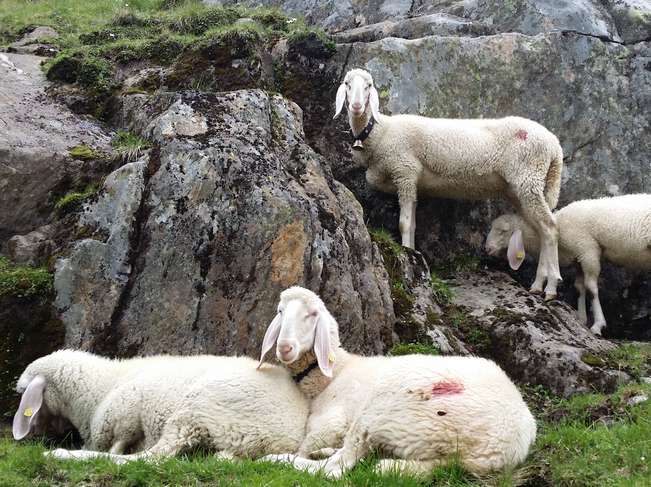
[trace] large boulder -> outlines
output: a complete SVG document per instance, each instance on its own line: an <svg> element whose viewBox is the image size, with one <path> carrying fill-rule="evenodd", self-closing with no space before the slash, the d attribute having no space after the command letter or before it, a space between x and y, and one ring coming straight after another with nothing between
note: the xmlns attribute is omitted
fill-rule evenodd
<svg viewBox="0 0 651 487"><path fill-rule="evenodd" d="M66 345L121 356L165 352L190 353L257 354L266 327L274 315L279 292L295 283L318 291L338 317L343 342L351 351L381 353L392 343L393 309L385 270L377 247L372 244L363 220L362 209L351 193L331 176L323 160L304 141L301 109L284 98L253 89L222 94L164 93L157 96L130 95L124 100L123 122L157 144L148 160L121 169L109 177L98 201L89 206L80 221L91 228L92 238L79 242L65 259L58 261L55 283L58 304L66 327Z"/></svg>
<svg viewBox="0 0 651 487"><path fill-rule="evenodd" d="M579 322L574 311L562 302L544 303L540 297L529 294L516 282L504 273L492 271L480 271L473 273L461 273L451 281L456 309L448 317L465 333L467 341L484 340L479 345L520 383L541 384L558 395L568 396L576 393L597 390L612 392L620 383L629 380L626 373L607 367L608 361L602 358L616 348L614 344L595 336Z"/></svg>

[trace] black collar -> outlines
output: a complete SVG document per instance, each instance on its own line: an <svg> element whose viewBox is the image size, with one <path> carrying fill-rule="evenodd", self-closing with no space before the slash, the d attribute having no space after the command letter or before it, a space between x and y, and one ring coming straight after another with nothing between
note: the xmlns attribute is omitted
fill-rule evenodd
<svg viewBox="0 0 651 487"><path fill-rule="evenodd" d="M292 377L295 383L299 384L309 373L315 369L318 365L317 361L313 361L315 362L310 363L305 369L300 372L296 374L292 375Z"/></svg>
<svg viewBox="0 0 651 487"><path fill-rule="evenodd" d="M363 142L367 139L371 132L374 126L376 121L372 114L368 123L364 129L356 136L355 136L351 128L350 135L353 141L353 149L358 150L363 150Z"/></svg>

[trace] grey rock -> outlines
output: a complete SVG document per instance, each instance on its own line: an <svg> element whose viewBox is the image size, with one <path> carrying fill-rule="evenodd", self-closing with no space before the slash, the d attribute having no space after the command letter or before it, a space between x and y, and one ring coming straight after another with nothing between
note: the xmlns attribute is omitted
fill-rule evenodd
<svg viewBox="0 0 651 487"><path fill-rule="evenodd" d="M246 354L255 356L268 323L273 315L280 291L298 283L319 292L339 320L343 342L352 351L380 353L392 344L393 311L386 274L378 250L372 245L364 224L361 208L350 192L324 169L323 161L304 141L301 109L277 95L247 90L221 94L170 93L153 96L135 95L125 96L122 117L132 130L152 135L159 148L152 151L142 204L136 219L111 214L103 228L114 228L119 221L128 222L116 244L82 240L67 259L57 265L57 304L65 310L62 317L67 328L66 343L71 346L124 356L162 352ZM107 189L103 194L109 208L121 201ZM192 129L169 120L180 120L179 112L192 121ZM99 223L100 210L92 205L88 218ZM85 332L83 323L94 323L92 332Z"/></svg>
<svg viewBox="0 0 651 487"><path fill-rule="evenodd" d="M633 406L644 402L648 400L649 399L648 395L644 394L640 394L631 397L626 400L626 404L630 406Z"/></svg>
<svg viewBox="0 0 651 487"><path fill-rule="evenodd" d="M54 283L56 294L55 304L66 327L66 346L93 349L100 346L110 328L113 313L122 298L132 270L130 261L131 241L135 236L135 224L144 190L146 163L139 161L124 165L107 177L98 200L87 207L79 220L79 225L88 229L96 238L87 238L76 242L68 257L57 260Z"/></svg>
<svg viewBox="0 0 651 487"><path fill-rule="evenodd" d="M16 235L7 241L7 250L9 258L16 263L31 266L41 266L47 263L47 260L51 253L55 245L53 239L53 226L47 225L24 235Z"/></svg>
<svg viewBox="0 0 651 487"><path fill-rule="evenodd" d="M651 1L647 0L609 0L604 2L612 17L623 42L628 43L632 43L651 40Z"/></svg>
<svg viewBox="0 0 651 487"><path fill-rule="evenodd" d="M461 273L451 281L454 291L454 303L464 311L474 326L480 327L490 334L491 355L514 379L522 383L542 384L558 395L568 396L580 392L588 392L595 389L610 392L618 385L631 379L627 374L617 370L589 365L590 358L602 356L615 348L615 344L594 336L578 320L575 312L562 302L544 303L540 297L530 294L506 274L493 271L482 271L475 273Z"/></svg>
<svg viewBox="0 0 651 487"><path fill-rule="evenodd" d="M109 148L109 138L96 122L77 116L45 95L45 89L48 85L40 68L41 58L29 55L4 54L10 63L0 62L0 209L0 249L14 235L27 233L51 221L52 193L65 186L67 181L78 177L80 168L73 164L68 154L68 149L76 145L85 144L101 150Z"/></svg>
<svg viewBox="0 0 651 487"><path fill-rule="evenodd" d="M14 42L8 46L8 52L20 54L31 54L39 56L53 57L58 53L58 49L53 45L41 42L45 40L55 39L59 37L59 33L50 27L44 26L39 26L23 36L20 40Z"/></svg>
<svg viewBox="0 0 651 487"><path fill-rule="evenodd" d="M302 16L311 24L318 25L332 32L341 32L384 22L395 23L397 27L389 28L388 36L409 38L414 25L423 25L413 19L434 14L444 14L464 18L468 21L478 21L492 28L496 32L518 32L532 35L554 31L573 31L618 42L622 40L617 30L620 26L627 34L626 39L639 38L648 22L646 0L634 0L601 2L597 0L516 0L507 2L500 0L454 0L442 2L438 0L378 0L362 2L347 0L318 0L310 2L295 0L203 0L207 4L256 6L261 5L278 7L289 15ZM367 30L354 34L374 37L383 34L384 27L378 26L371 30L376 34L370 35ZM423 36L428 34L427 29L421 26ZM475 35L471 28L467 34Z"/></svg>
<svg viewBox="0 0 651 487"><path fill-rule="evenodd" d="M433 35L445 36L450 35L480 36L493 33L491 28L484 24L445 14L433 14L399 20L386 20L382 22L351 29L333 35L336 42L342 43L359 42L370 42L387 37L398 37L406 39L413 39Z"/></svg>

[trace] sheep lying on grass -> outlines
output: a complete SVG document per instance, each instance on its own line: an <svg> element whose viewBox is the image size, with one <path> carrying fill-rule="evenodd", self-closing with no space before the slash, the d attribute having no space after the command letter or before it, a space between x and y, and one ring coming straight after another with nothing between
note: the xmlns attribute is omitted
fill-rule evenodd
<svg viewBox="0 0 651 487"><path fill-rule="evenodd" d="M59 351L31 363L18 381L18 391L24 393L13 424L14 437L23 438L49 417L65 417L78 429L85 442L85 451L54 450L53 456L60 458L86 458L106 456L118 462L161 456L171 456L186 448L201 444L215 450L223 457L256 457L270 453L296 450L303 438L308 409L307 401L297 388L287 371L280 367L270 366L256 372L256 362L246 357L191 356L187 357L160 356L119 361L106 359L82 352ZM129 456L119 452L147 449ZM110 454L89 449L110 449Z"/></svg>
<svg viewBox="0 0 651 487"><path fill-rule="evenodd" d="M277 340L276 356L293 374L303 392L312 399L306 435L297 455L271 455L265 459L294 463L296 467L312 471L323 470L327 475L338 477L374 449L378 449L389 458L380 462L381 471L397 469L420 473L427 472L453 455L458 455L465 466L473 472L483 473L523 462L535 437L536 424L516 387L494 362L481 358L410 355L395 357L364 357L347 353L340 345L337 323L316 294L301 287L292 287L281 294L278 312L265 334L260 363ZM308 460L307 456L326 453L334 455L324 460Z"/></svg>
<svg viewBox="0 0 651 487"><path fill-rule="evenodd" d="M547 298L553 297L548 290L556 287L556 281L561 279L557 253L557 229L551 210L558 204L563 160L562 150L557 137L538 123L519 117L509 117L501 119L434 119L411 115L387 116L379 113L379 99L370 74L364 70L354 69L347 73L337 92L335 117L339 115L347 98L349 121L354 140L353 160L367 168L366 177L369 184L378 190L398 194L400 209L399 224L403 246L414 248L416 193L439 197L460 199L507 198L536 230L541 243L539 265L532 292L542 292L543 281L548 280Z"/></svg>
<svg viewBox="0 0 651 487"><path fill-rule="evenodd" d="M559 231L559 259L562 266L578 263L580 268L574 285L579 292L578 311L582 323L587 323L586 302L586 289L591 292L593 320L592 331L598 335L606 325L598 294L598 282L601 256L615 264L634 270L651 270L651 195L646 193L573 202L555 213ZM517 270L525 255L525 248L535 253L539 248L539 242L534 229L520 216L513 214L499 216L493 222L484 247L490 255L497 255L506 248L511 267Z"/></svg>

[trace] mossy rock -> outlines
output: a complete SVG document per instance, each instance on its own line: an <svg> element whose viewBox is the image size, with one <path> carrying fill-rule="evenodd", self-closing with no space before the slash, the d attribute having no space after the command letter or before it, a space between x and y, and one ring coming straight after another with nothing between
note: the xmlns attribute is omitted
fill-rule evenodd
<svg viewBox="0 0 651 487"><path fill-rule="evenodd" d="M421 343L398 343L389 350L388 354L393 356L397 356L413 354L434 355L440 355L440 351L437 347L433 345L429 345Z"/></svg>
<svg viewBox="0 0 651 487"><path fill-rule="evenodd" d="M74 159L84 160L85 161L97 159L101 157L101 153L90 147L84 144L80 144L69 149L69 155Z"/></svg>
<svg viewBox="0 0 651 487"><path fill-rule="evenodd" d="M16 265L12 264L7 258L0 256L0 297L30 298L38 296L47 296L51 294L53 289L53 276L47 269L39 267L32 267Z"/></svg>

